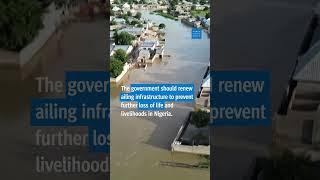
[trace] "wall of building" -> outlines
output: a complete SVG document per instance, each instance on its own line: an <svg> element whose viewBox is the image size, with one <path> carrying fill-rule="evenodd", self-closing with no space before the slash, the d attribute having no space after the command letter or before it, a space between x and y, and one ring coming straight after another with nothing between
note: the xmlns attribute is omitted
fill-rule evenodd
<svg viewBox="0 0 320 180"><path fill-rule="evenodd" d="M319 105L320 101L319 101L311 97L318 94L320 95L320 84L307 83L303 83L299 82L293 94L293 95L289 105L287 115L277 115L274 117L274 121L277 134L282 142L286 142L292 144L303 144L302 140L303 136L304 121L309 120L313 120L313 124L312 143L313 146L320 145L320 112ZM312 105L311 107L315 105L315 109L311 110L304 110L310 108L310 104Z"/></svg>

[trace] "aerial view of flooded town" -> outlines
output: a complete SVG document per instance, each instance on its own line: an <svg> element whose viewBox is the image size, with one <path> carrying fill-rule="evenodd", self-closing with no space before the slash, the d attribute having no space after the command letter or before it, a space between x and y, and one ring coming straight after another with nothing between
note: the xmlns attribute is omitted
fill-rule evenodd
<svg viewBox="0 0 320 180"><path fill-rule="evenodd" d="M209 73L210 51L210 1L204 0L175 0L171 1L161 0L110 0L110 65L111 87L111 154L110 165L111 179L132 180L159 180L166 179L170 180L181 179L189 180L210 178L209 145L209 130L208 126L210 101L210 77ZM121 109L119 95L121 91L121 85L128 85L136 83L160 84L181 83L194 84L196 96L194 103L190 104L176 104L171 117L127 117L120 114ZM201 38L192 38L193 29L201 30Z"/></svg>

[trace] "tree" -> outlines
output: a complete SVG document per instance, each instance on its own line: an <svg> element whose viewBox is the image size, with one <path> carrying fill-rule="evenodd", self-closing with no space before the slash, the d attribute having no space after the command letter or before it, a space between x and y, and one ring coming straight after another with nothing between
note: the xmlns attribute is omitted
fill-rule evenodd
<svg viewBox="0 0 320 180"><path fill-rule="evenodd" d="M167 26L163 23L159 24L159 29L163 29Z"/></svg>
<svg viewBox="0 0 320 180"><path fill-rule="evenodd" d="M126 53L123 49L120 49L116 50L114 55L113 56L113 57L123 63L123 64L127 62L128 58L127 54Z"/></svg>
<svg viewBox="0 0 320 180"><path fill-rule="evenodd" d="M202 10L206 11L210 10L209 9L207 6Z"/></svg>
<svg viewBox="0 0 320 180"><path fill-rule="evenodd" d="M142 28L143 26L142 22L141 24L140 22L137 26L137 27Z"/></svg>
<svg viewBox="0 0 320 180"><path fill-rule="evenodd" d="M178 3L178 0L173 0L169 1L171 7L175 7Z"/></svg>
<svg viewBox="0 0 320 180"><path fill-rule="evenodd" d="M110 16L114 16L115 14L115 13L111 8L110 12Z"/></svg>
<svg viewBox="0 0 320 180"><path fill-rule="evenodd" d="M127 0L123 2L126 2L131 5L132 3L133 5L133 0Z"/></svg>
<svg viewBox="0 0 320 180"><path fill-rule="evenodd" d="M130 16L128 17L132 16L132 15L131 11L127 11L127 16Z"/></svg>
<svg viewBox="0 0 320 180"><path fill-rule="evenodd" d="M121 32L119 35L117 31L116 30L115 34L114 39L115 37L115 43L118 45L128 45L132 44L132 42L135 38L136 37L132 35L127 32Z"/></svg>
<svg viewBox="0 0 320 180"><path fill-rule="evenodd" d="M111 25L117 25L117 22L113 20L111 21Z"/></svg>
<svg viewBox="0 0 320 180"><path fill-rule="evenodd" d="M112 56L110 59L110 70L109 70L111 77L115 78L116 77L121 74L121 73L123 70L123 63Z"/></svg>
<svg viewBox="0 0 320 180"><path fill-rule="evenodd" d="M123 18L125 20L126 24L127 24L131 23L129 21L129 16L127 14L123 14L118 16L119 18Z"/></svg>
<svg viewBox="0 0 320 180"><path fill-rule="evenodd" d="M206 19L210 18L210 12L206 13L205 17Z"/></svg>
<svg viewBox="0 0 320 180"><path fill-rule="evenodd" d="M202 5L206 4L208 2L205 0L200 0L200 2L198 2Z"/></svg>
<svg viewBox="0 0 320 180"><path fill-rule="evenodd" d="M137 12L135 16L135 18L140 19L142 17L142 13L141 12Z"/></svg>
<svg viewBox="0 0 320 180"><path fill-rule="evenodd" d="M5 49L15 51L19 51L32 41L37 35L39 31L43 26L42 19L42 15L44 11L44 7L43 7L42 3L37 0L1 0L0 3L0 47Z"/></svg>
<svg viewBox="0 0 320 180"><path fill-rule="evenodd" d="M132 20L130 24L131 25L133 26L140 23L138 20Z"/></svg>
<svg viewBox="0 0 320 180"><path fill-rule="evenodd" d="M194 4L197 4L198 2L198 0L192 0L193 5Z"/></svg>
<svg viewBox="0 0 320 180"><path fill-rule="evenodd" d="M119 36L118 30L116 29L113 34L113 38L115 42L115 44L118 44Z"/></svg>
<svg viewBox="0 0 320 180"><path fill-rule="evenodd" d="M191 8L192 12L194 10L196 10L196 6L194 5L192 5Z"/></svg>
<svg viewBox="0 0 320 180"><path fill-rule="evenodd" d="M207 126L210 120L210 116L209 113L203 110L199 110L197 111L192 113L191 119L190 123L197 127L198 128L204 127Z"/></svg>

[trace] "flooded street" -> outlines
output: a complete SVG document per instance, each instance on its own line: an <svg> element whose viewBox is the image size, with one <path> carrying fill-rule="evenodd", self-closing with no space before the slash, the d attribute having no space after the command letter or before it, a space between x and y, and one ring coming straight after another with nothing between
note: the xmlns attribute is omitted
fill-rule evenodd
<svg viewBox="0 0 320 180"><path fill-rule="evenodd" d="M35 127L30 127L30 104L32 98L41 97L50 97L63 96L63 94L48 93L44 94L37 93L37 81L33 78L41 76L47 77L51 80L64 80L64 73L67 71L93 71L97 70L104 71L106 67L105 57L106 37L105 31L106 27L104 18L98 19L92 22L77 22L64 27L60 51L57 47L57 38L54 34L41 50L32 58L31 62L21 69L13 67L1 67L0 72L0 96L1 100L0 107L0 133L1 147L6 147L1 149L0 157L2 161L0 165L2 175L2 179L32 179L36 180L45 179L52 180L57 178L57 175L53 173L43 174L36 172L36 155L44 155L50 159L59 159L64 155L71 155L78 156L85 159L96 158L92 153L89 153L87 147L36 147ZM98 173L94 175L90 174L74 174L65 176L61 175L59 179L105 180L107 177L107 173ZM60 128L48 127L43 127L43 131L56 131ZM84 134L88 129L76 127L73 131L79 131Z"/></svg>
<svg viewBox="0 0 320 180"><path fill-rule="evenodd" d="M35 142L34 128L30 128L30 99L38 97L56 97L64 94L37 94L37 83L34 78L40 76L45 76L52 80L64 80L64 71L87 70L106 70L106 64L105 58L107 33L106 35L105 19L100 19L94 22L80 22L72 24L64 29L61 50L57 50L56 38L54 35L48 42L26 67L21 70L14 68L2 67L0 73L1 86L0 91L1 102L0 107L1 129L0 134L2 145L7 147L3 149L1 158L5 163L0 164L4 179L19 179L23 178L30 179L57 179L53 175L35 173L35 155L44 154L51 159L58 159L65 154L78 155L85 158L93 158L86 147L73 147L63 148L59 147L38 149L34 146ZM131 118L123 118L119 116L119 86L113 86L111 90L111 170L113 179L118 180L174 180L178 179L193 180L198 179L209 180L209 170L204 170L164 167L158 165L159 161L172 161L194 163L199 162L199 156L177 153L171 153L170 146L180 127L192 107L180 105L173 112L174 118L155 118L151 119ZM202 40L191 40L191 28L179 22L154 15L144 13L143 16L148 18L155 22L166 24L166 41L165 54L172 56L156 62L145 70L141 69L133 69L122 83L196 83L197 88L209 62L209 39L204 32ZM59 176L60 179L106 179L107 174L100 173L95 175L89 174L76 174L68 176ZM19 168L19 173L15 172Z"/></svg>
<svg viewBox="0 0 320 180"><path fill-rule="evenodd" d="M148 118L120 117L119 99L120 85L113 85L111 88L111 179L126 180L161 180L165 179L170 180L175 180L179 179L192 180L198 179L205 180L209 180L209 169L202 170L198 169L177 168L160 166L158 161L171 161L189 163L195 163L199 162L200 156L181 153L171 153L170 146L180 127L193 107L190 105L179 105L172 111L173 117L156 118L158 117ZM166 35L165 56L163 60L158 60L146 69L134 69L129 72L121 84L142 83L195 83L195 87L199 87L203 76L209 63L210 54L210 40L204 31L201 40L191 40L191 27L184 25L180 21L176 21L159 16L143 12L142 18L147 18L158 24L163 23L166 25Z"/></svg>

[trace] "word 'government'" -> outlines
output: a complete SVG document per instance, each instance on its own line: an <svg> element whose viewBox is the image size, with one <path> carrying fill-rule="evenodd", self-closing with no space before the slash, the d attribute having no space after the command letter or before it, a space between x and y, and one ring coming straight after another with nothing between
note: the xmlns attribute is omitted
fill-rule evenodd
<svg viewBox="0 0 320 180"><path fill-rule="evenodd" d="M108 86L109 82L107 81L87 80L88 81L83 80L81 81L68 81L66 85L67 89L67 95L70 96L75 96L79 93L88 93L103 92L107 93L108 91ZM48 79L48 77L38 77L34 79L36 79L38 83L38 87L37 89L40 94L41 92L48 93L52 93L57 92L55 93L60 93L64 92L64 82L62 81L53 81Z"/></svg>
<svg viewBox="0 0 320 180"><path fill-rule="evenodd" d="M188 92L189 91L193 91L193 87L189 87L177 86L174 85L170 86L161 85L157 86L133 86L129 87L125 86L121 86L122 90L122 91L133 92L149 91L153 92L153 91L157 92L162 91L184 91Z"/></svg>

